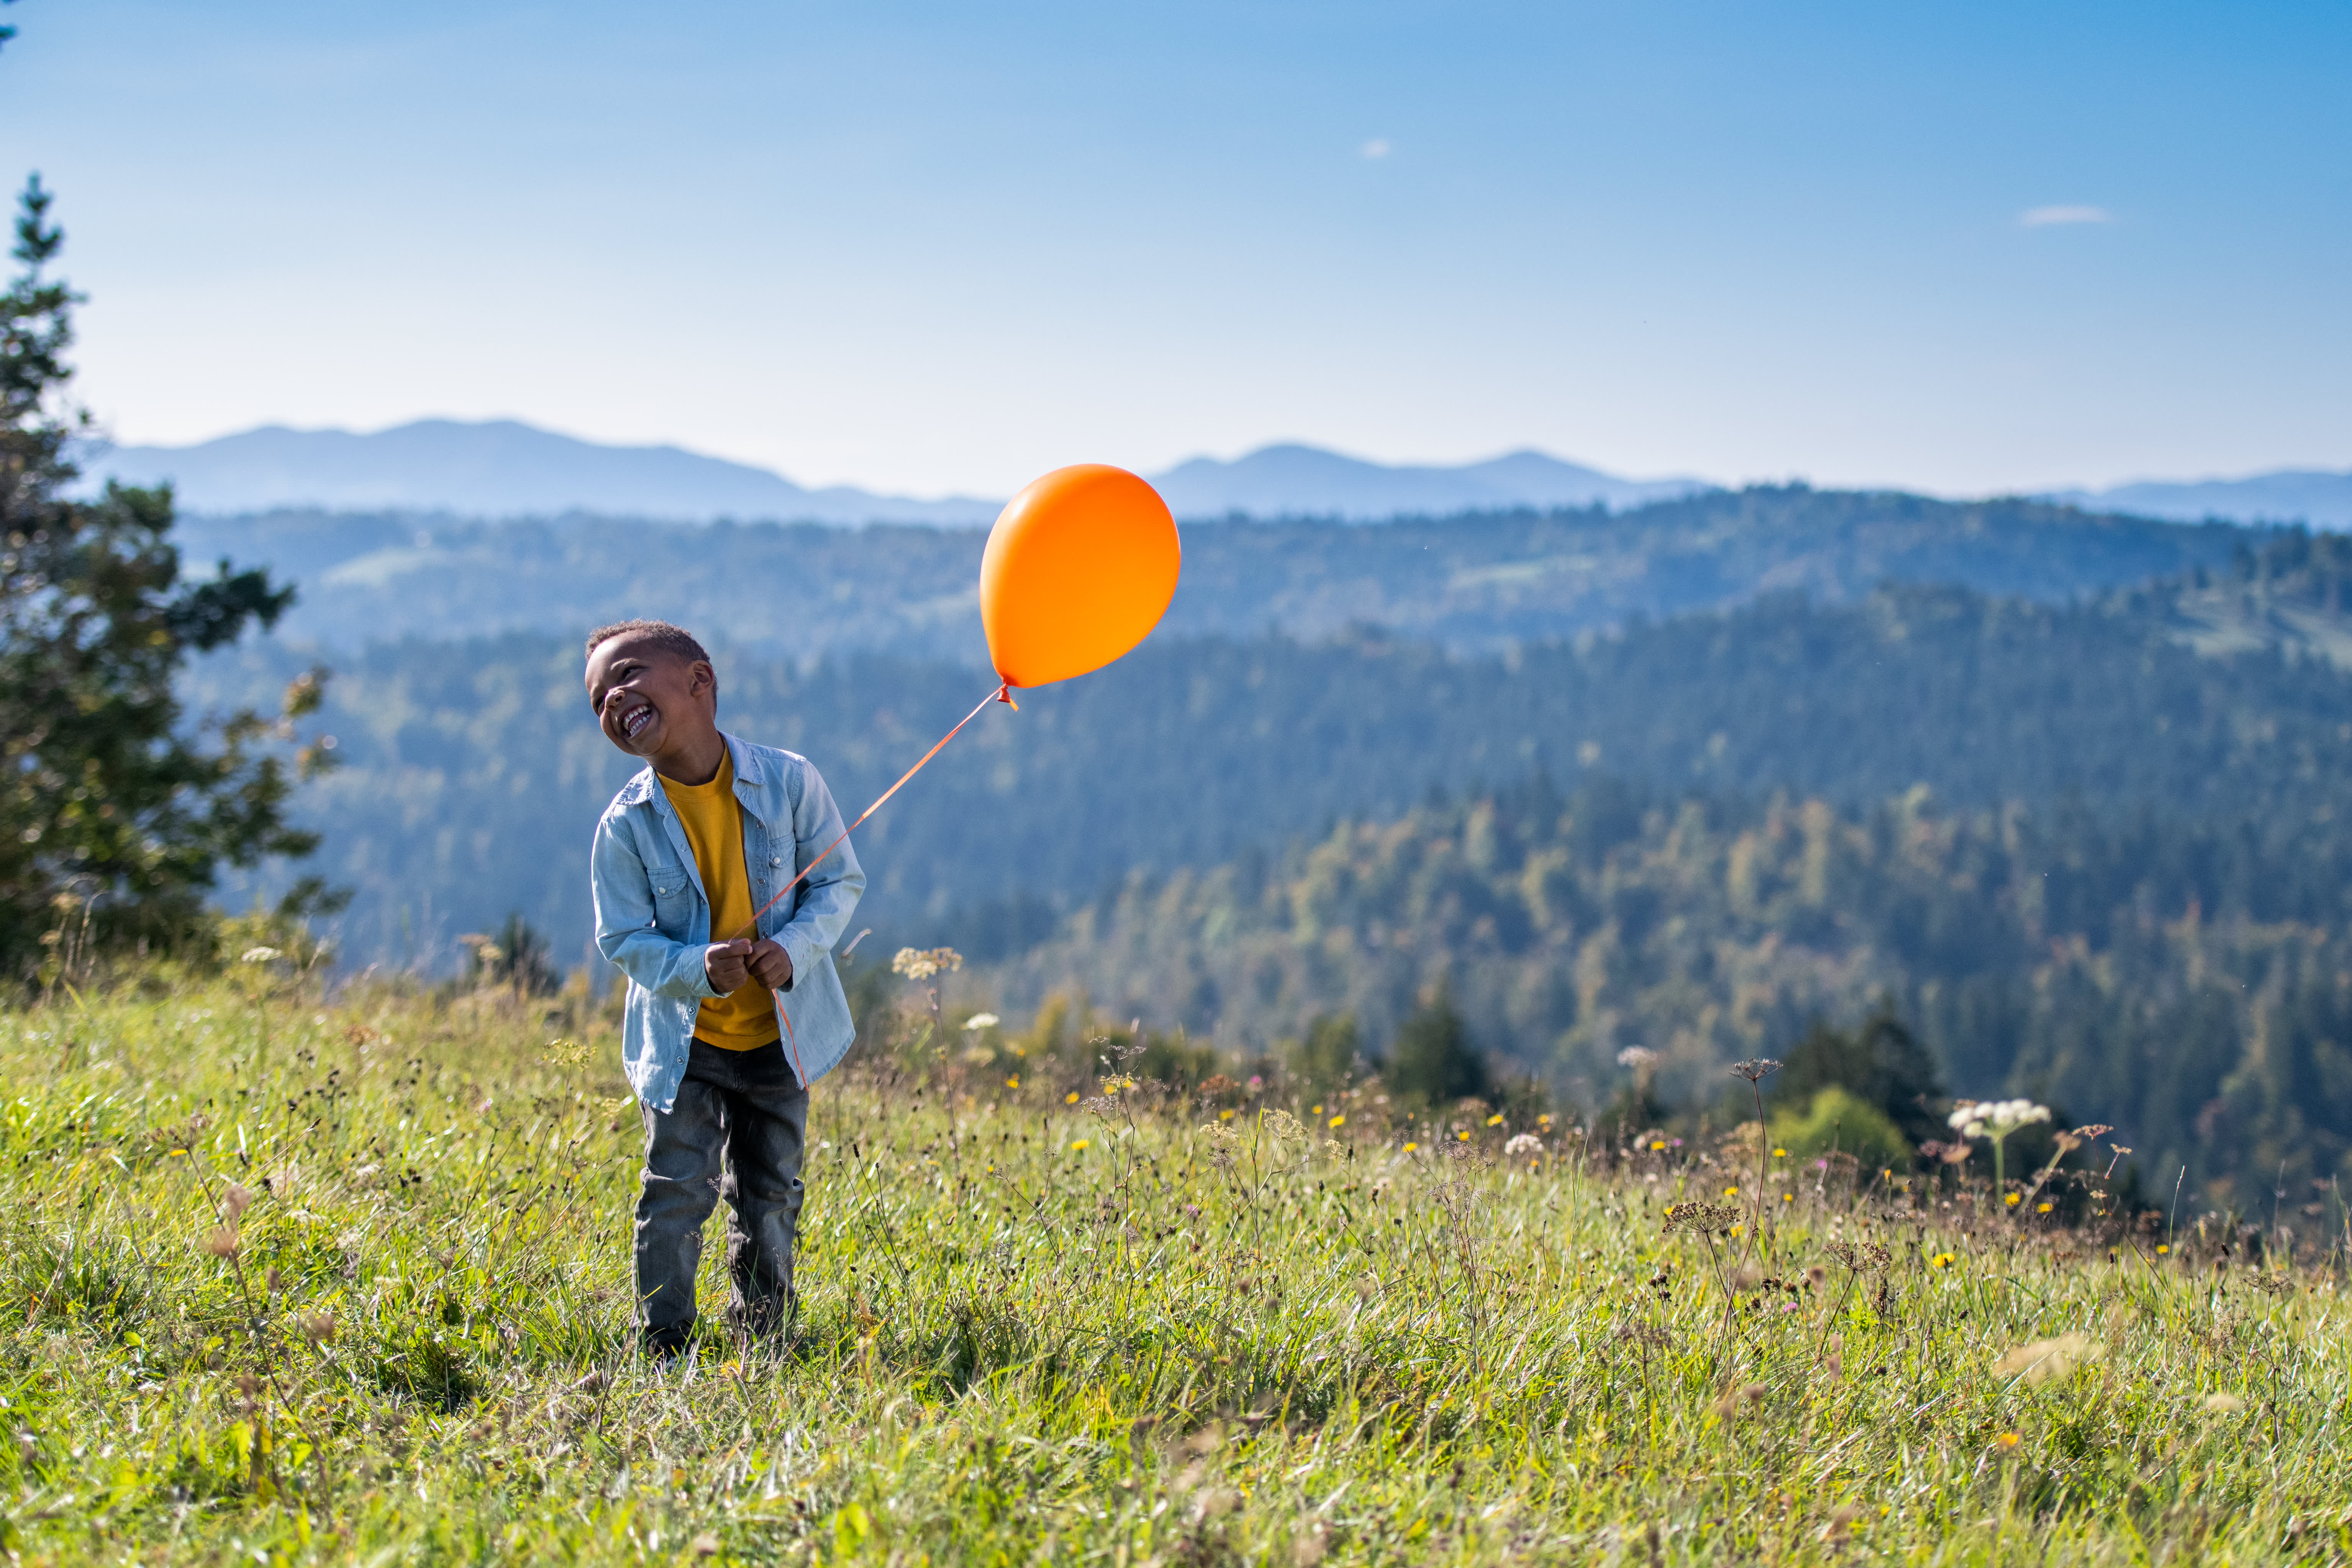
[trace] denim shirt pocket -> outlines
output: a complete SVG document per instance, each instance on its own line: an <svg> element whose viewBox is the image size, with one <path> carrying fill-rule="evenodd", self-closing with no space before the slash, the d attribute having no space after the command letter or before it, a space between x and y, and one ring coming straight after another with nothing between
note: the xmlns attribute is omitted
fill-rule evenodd
<svg viewBox="0 0 2352 1568"><path fill-rule="evenodd" d="M694 885L684 867L659 858L646 865L646 874L654 903L656 928L674 941L688 941L696 899Z"/></svg>
<svg viewBox="0 0 2352 1568"><path fill-rule="evenodd" d="M781 857L768 855L754 858L751 867L755 893L755 908L761 910L758 923L761 936L772 937L789 921L792 914L791 900L780 900L771 907L770 900L774 898L788 879Z"/></svg>
<svg viewBox="0 0 2352 1568"><path fill-rule="evenodd" d="M789 908L770 908L770 902L786 879L780 869L783 862L772 853L770 835L758 816L747 809L742 817L743 846L757 931L761 936L772 936L790 916Z"/></svg>

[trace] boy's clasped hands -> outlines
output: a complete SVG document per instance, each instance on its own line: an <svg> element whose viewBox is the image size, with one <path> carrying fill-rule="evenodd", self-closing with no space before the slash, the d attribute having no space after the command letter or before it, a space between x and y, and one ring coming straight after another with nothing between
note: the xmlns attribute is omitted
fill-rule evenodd
<svg viewBox="0 0 2352 1568"><path fill-rule="evenodd" d="M756 941L741 939L709 944L705 951L705 969L714 992L720 995L730 995L751 980L756 980L766 991L781 991L791 985L793 971L790 956L778 942L765 938Z"/></svg>

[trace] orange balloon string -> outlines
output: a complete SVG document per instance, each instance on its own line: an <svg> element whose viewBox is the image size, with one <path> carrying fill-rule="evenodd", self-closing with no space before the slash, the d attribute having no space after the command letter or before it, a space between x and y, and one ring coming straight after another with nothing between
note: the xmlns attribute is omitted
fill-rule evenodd
<svg viewBox="0 0 2352 1568"><path fill-rule="evenodd" d="M731 940L742 940L756 933L759 918L794 890L813 871L933 758L991 702L1002 702L1018 710L1018 706L1009 695L1009 682L1001 682L997 689L983 700L859 816L841 835L782 889L758 910L750 923ZM784 1005L783 994L779 990L774 994L796 1080L804 1087L808 1081L797 1053L796 1043Z"/></svg>
<svg viewBox="0 0 2352 1568"><path fill-rule="evenodd" d="M1001 683L998 689L983 700L844 830L842 834L792 880L757 910L751 922L730 940L742 940L756 933L758 920L791 893L828 857L946 746L990 702L1003 702L1018 709L1009 695L1008 683Z"/></svg>

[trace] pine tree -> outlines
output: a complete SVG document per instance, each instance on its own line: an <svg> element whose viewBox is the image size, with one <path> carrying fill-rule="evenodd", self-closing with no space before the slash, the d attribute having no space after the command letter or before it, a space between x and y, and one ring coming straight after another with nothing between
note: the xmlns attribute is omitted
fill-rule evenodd
<svg viewBox="0 0 2352 1568"><path fill-rule="evenodd" d="M1483 1057L1472 1047L1466 1024L1454 1005L1450 992L1441 985L1402 1024L1381 1079L1392 1092L1443 1108L1463 1099L1483 1097L1490 1092L1491 1079Z"/></svg>
<svg viewBox="0 0 2352 1568"><path fill-rule="evenodd" d="M1313 1093L1325 1094L1345 1086L1356 1071L1362 1048L1359 1026L1352 1013L1320 1015L1311 1021L1303 1039L1287 1043L1284 1050L1292 1071L1302 1086Z"/></svg>
<svg viewBox="0 0 2352 1568"><path fill-rule="evenodd" d="M290 770L273 742L292 739L292 721L318 706L323 671L296 681L277 721L243 710L189 734L173 684L186 657L233 642L250 623L268 626L294 597L260 570L236 571L226 560L211 580L183 581L170 489L109 486L96 500L76 498L72 444L90 432L89 418L66 401L75 293L47 272L64 238L48 216L52 197L35 174L23 192L13 254L23 268L0 300L0 681L9 696L0 710L0 973L30 975L60 941L103 945L134 940L172 945L197 931L216 867L309 853L316 839L289 826L284 810L293 777L323 768L332 740L301 749Z"/></svg>

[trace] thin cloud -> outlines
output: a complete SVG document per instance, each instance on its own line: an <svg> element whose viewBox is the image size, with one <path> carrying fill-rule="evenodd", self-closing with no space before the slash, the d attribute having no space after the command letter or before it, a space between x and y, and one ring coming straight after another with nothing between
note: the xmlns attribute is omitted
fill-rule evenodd
<svg viewBox="0 0 2352 1568"><path fill-rule="evenodd" d="M2021 213L2017 220L2020 226L2029 227L2068 225L2105 224L2113 221L2113 215L2104 207L2084 205L2054 205L2033 207Z"/></svg>
<svg viewBox="0 0 2352 1568"><path fill-rule="evenodd" d="M1362 157L1369 160L1380 160L1388 157L1391 151L1391 144L1385 138L1375 138L1363 143L1360 150Z"/></svg>

